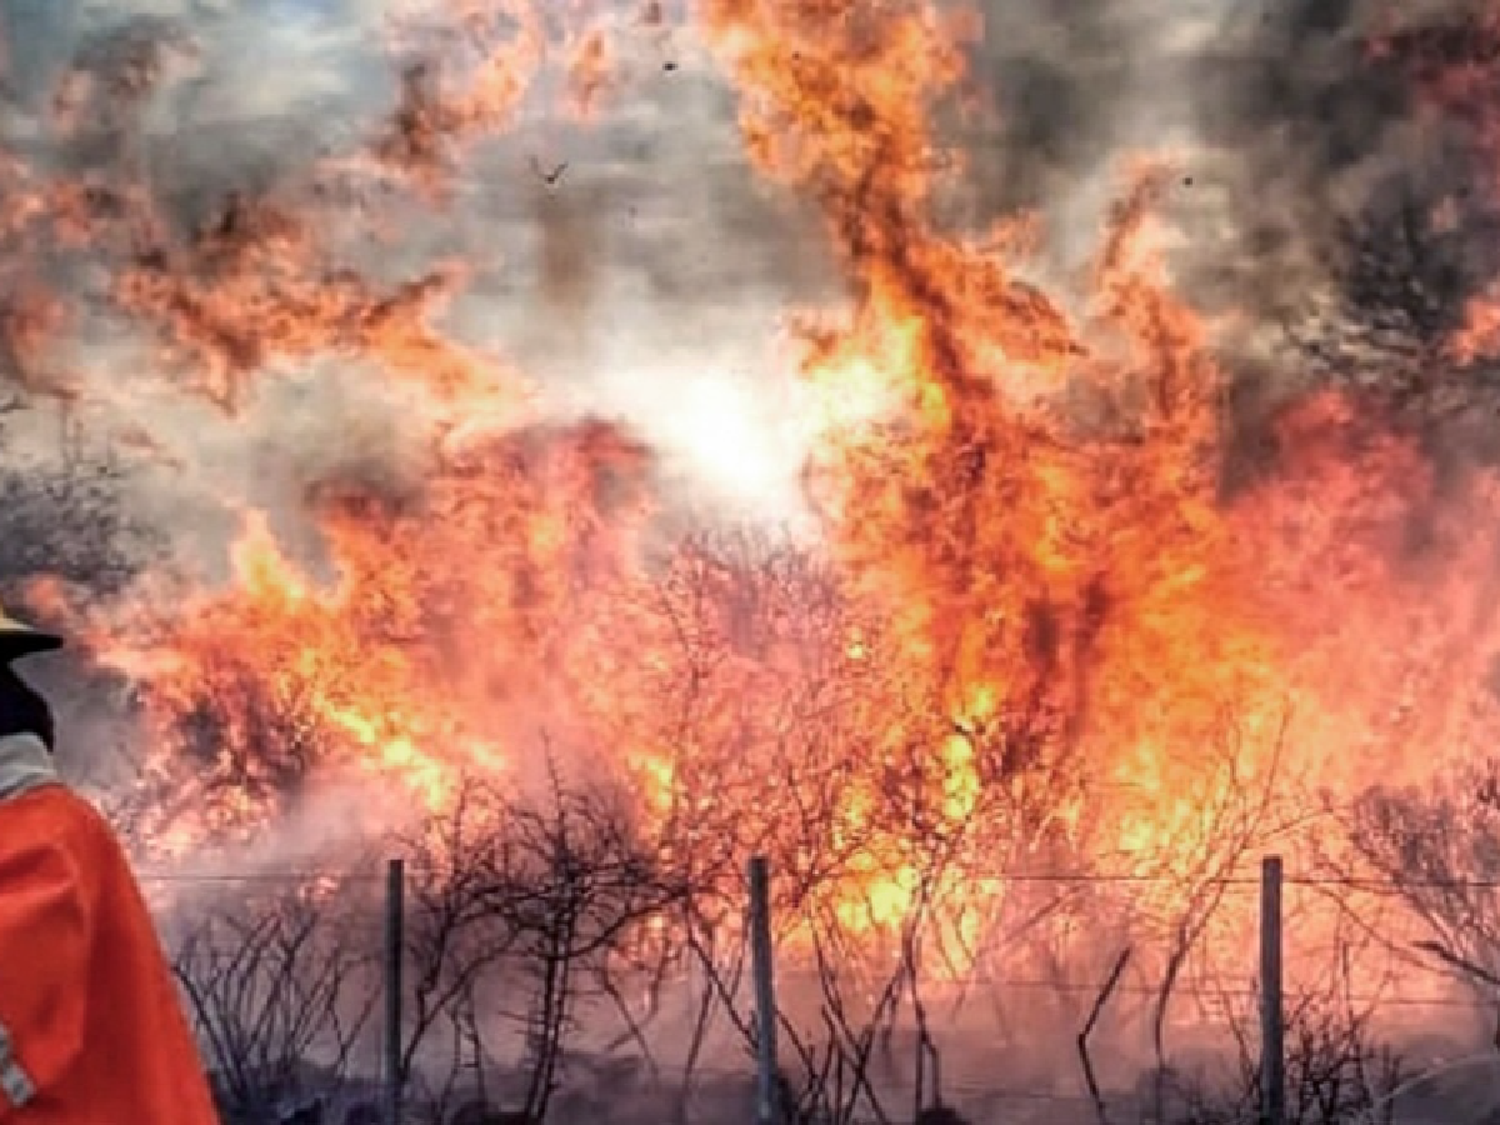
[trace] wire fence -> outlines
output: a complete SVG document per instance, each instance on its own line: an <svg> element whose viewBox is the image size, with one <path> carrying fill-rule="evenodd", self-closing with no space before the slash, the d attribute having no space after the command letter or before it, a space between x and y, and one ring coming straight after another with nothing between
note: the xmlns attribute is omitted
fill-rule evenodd
<svg viewBox="0 0 1500 1125"><path fill-rule="evenodd" d="M1173 886L1188 882L1204 887L1253 890L1261 886L1259 875L1211 876L1191 879L1165 874L1010 871L999 871L987 876L997 882L1012 885L1114 885ZM345 883L383 883L388 876L382 871L305 869L245 872L210 871L202 872L143 869L136 873L141 883L248 883L295 884L329 880ZM1500 891L1500 879L1419 879L1287 874L1283 881L1288 887L1339 888L1397 894L1406 891L1432 889L1460 891ZM408 874L415 880L443 878L443 872L408 867Z"/></svg>
<svg viewBox="0 0 1500 1125"><path fill-rule="evenodd" d="M453 900L438 893L453 873L407 866L403 879L420 894L401 895L393 916L389 870L140 871L148 895L160 898L164 935L207 1040L242 1043L224 1025L258 1029L260 1061L293 1051L352 1080L408 1067L407 1101L431 1103L433 1082L411 1078L437 1056L473 1052L472 1069L493 1068L502 1098L521 1099L527 1067L536 1065L538 1027L552 1018L537 997L547 969L576 955L576 998L550 1031L567 1039L556 1120L631 1121L659 1115L666 1097L687 1120L747 1121L756 1011L744 939L678 948L669 968L600 955L601 948L558 953L531 939L497 948L466 990L433 990L432 981L466 975L472 967L440 958L480 957L481 939L463 936ZM1046 972L1036 972L1022 936L1000 951L976 952L966 967L920 977L914 966L884 964L887 974L909 973L894 1005L881 1000L882 977L829 965L824 948L785 940L774 958L783 1067L791 1076L786 1097L819 1080L817 1060L860 1049L867 1100L901 1108L938 1095L973 1119L1060 1125L1096 1121L1100 1105L1077 1060L1084 1019L1134 1068L1113 1067L1106 1083L1110 1103L1135 1104L1141 1064L1151 1064L1152 1021L1170 1010L1174 1046L1238 1045L1241 1068L1250 1067L1264 992L1255 951L1264 938L1245 909L1260 900L1264 877L1236 871L1192 882L1221 894L1190 935L1109 933L1109 941L1093 940L1088 916L1071 920L1082 939ZM1314 871L1283 876L1288 976L1284 1005L1300 1036L1296 1050L1331 1050L1335 1019L1362 1067L1387 1050L1374 1027L1443 1032L1454 1044L1495 1025L1500 983L1470 948L1437 958L1419 948L1432 931L1407 911L1408 930L1376 929L1349 901L1407 904L1436 892L1484 904L1500 887L1500 879L1374 878ZM1169 874L1025 870L987 877L1005 887L1111 886L1123 892L1171 892L1185 881ZM943 1059L941 1083L912 1069L914 1057L930 1047ZM629 1064L605 1084L599 1070L610 1057ZM394 992L405 1006L383 1016L380 998ZM603 1106L587 1102L604 1084L614 1092ZM530 920L535 939L551 922L543 915ZM912 1001L919 988L925 1005L919 1026ZM216 1070L237 1065L233 1059L212 1059Z"/></svg>

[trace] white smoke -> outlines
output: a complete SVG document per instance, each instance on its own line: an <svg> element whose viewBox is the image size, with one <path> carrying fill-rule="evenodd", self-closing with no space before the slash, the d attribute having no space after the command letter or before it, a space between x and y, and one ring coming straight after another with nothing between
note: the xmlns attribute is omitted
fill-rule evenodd
<svg viewBox="0 0 1500 1125"><path fill-rule="evenodd" d="M657 446L674 499L691 507L783 522L803 514L796 476L806 452L790 389L794 377L778 346L778 318L786 308L823 297L828 269L805 223L758 187L740 155L732 99L684 28L665 32L637 24L634 4L599 13L610 33L612 88L596 119L581 123L568 113L559 73L544 72L510 132L487 140L461 161L456 191L444 206L397 194L344 213L323 204L327 237L352 267L393 287L420 276L440 260L462 256L473 275L444 317L443 332L536 382L543 411L564 417L588 414L624 421ZM7 6L0 36L29 65L8 68L12 90L0 139L25 150L34 167L71 176L78 156L49 141L50 94L71 67L93 65L154 35L179 43L130 129L157 202L186 229L212 219L232 194L296 201L310 192L314 161L365 151L393 118L402 62L392 51L395 17L440 19L449 6L396 0L290 0L200 3L137 0L108 5L51 0ZM213 563L227 526L214 514L244 506L271 508L294 524L302 476L348 460L405 459L426 422L357 355L317 354L248 374L245 408L233 418L186 394L158 370L158 338L99 303L50 350L49 364L85 388L71 415L96 447L153 446L139 474L142 511L163 522L181 551ZM101 247L92 284L104 285L124 264Z"/></svg>

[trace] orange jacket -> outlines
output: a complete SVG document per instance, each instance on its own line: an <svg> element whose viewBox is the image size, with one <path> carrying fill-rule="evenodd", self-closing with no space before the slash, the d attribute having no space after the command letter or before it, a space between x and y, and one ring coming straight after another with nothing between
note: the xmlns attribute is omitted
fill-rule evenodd
<svg viewBox="0 0 1500 1125"><path fill-rule="evenodd" d="M18 1125L219 1125L204 1070L149 914L127 860L113 832L92 805L58 782L44 745L30 736L0 737L0 1123Z"/></svg>

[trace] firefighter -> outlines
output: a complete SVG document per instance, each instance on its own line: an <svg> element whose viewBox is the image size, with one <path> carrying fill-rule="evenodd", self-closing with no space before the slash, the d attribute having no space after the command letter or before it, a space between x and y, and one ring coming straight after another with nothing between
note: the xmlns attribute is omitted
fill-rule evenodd
<svg viewBox="0 0 1500 1125"><path fill-rule="evenodd" d="M0 1125L219 1125L209 1084L151 918L121 844L96 808L59 781L52 755L54 732L50 706L11 667L14 660L62 648L61 638L24 625L0 611Z"/></svg>

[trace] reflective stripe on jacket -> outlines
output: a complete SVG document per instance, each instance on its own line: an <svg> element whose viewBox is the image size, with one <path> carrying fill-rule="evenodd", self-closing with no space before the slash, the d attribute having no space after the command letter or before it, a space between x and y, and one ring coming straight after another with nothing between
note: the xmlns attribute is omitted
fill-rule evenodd
<svg viewBox="0 0 1500 1125"><path fill-rule="evenodd" d="M7 1125L218 1125L203 1067L151 918L124 853L112 830L93 806L58 781L45 746L31 736L0 737L0 1123Z"/></svg>

